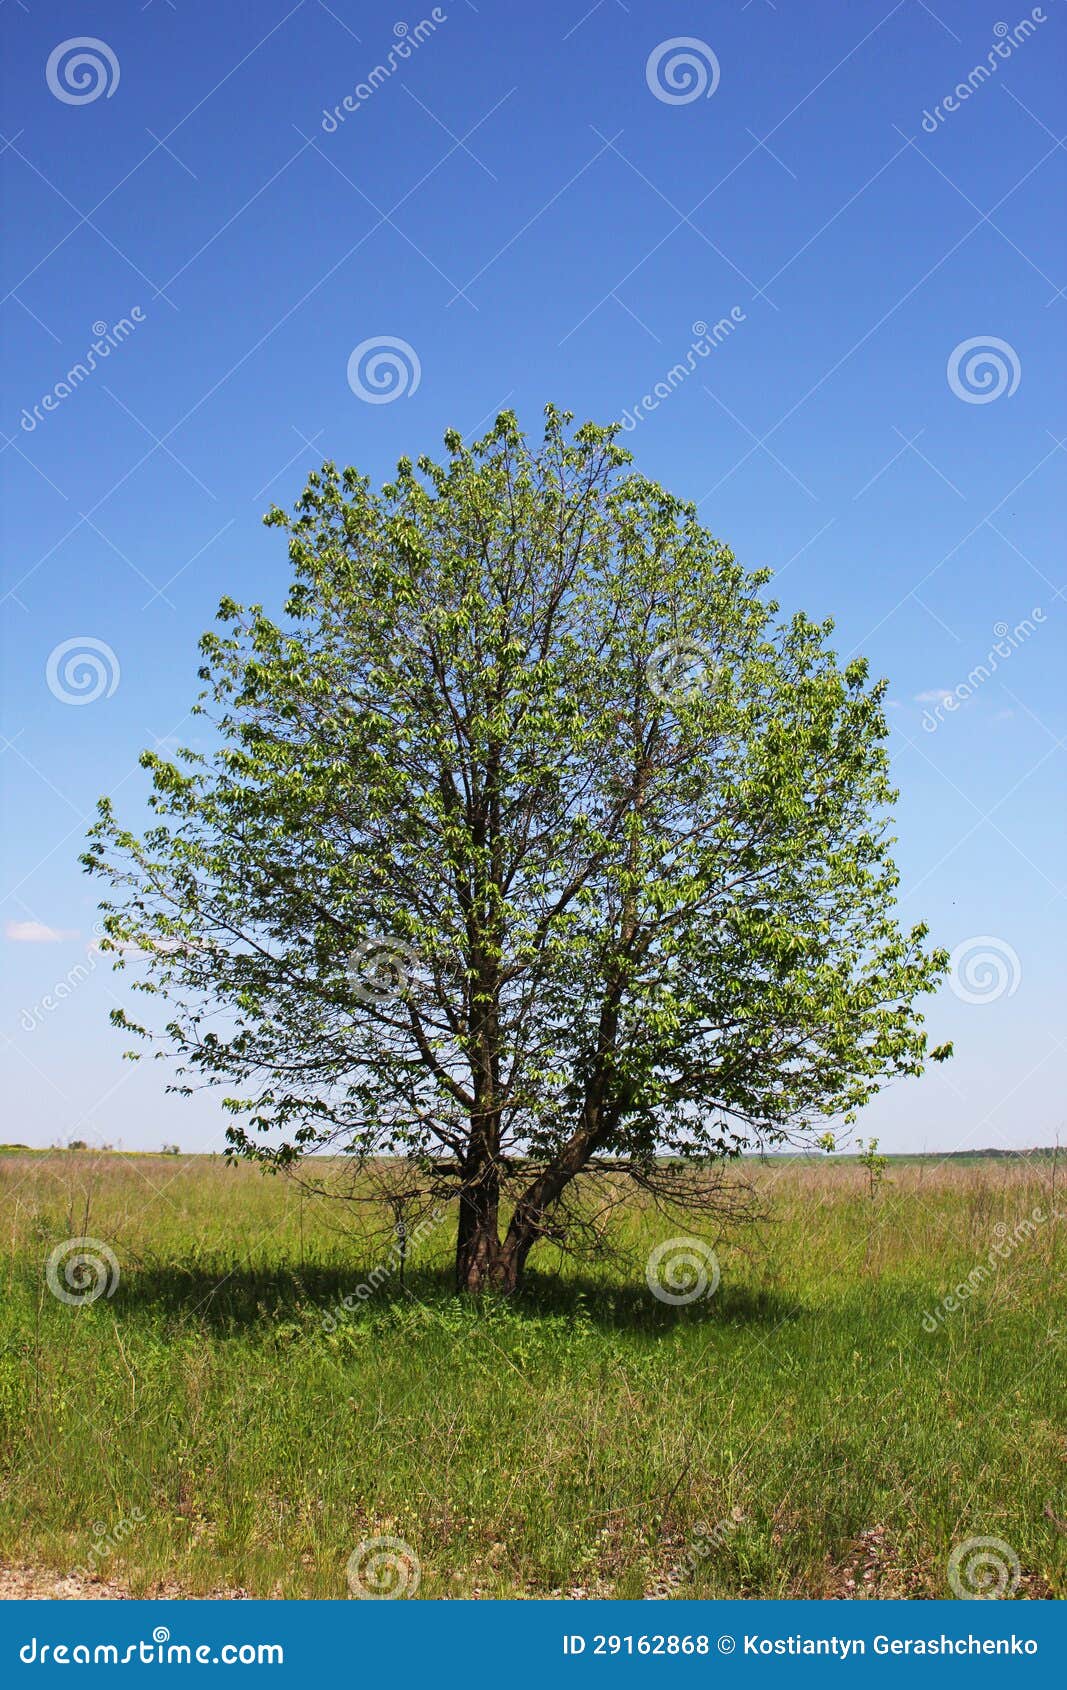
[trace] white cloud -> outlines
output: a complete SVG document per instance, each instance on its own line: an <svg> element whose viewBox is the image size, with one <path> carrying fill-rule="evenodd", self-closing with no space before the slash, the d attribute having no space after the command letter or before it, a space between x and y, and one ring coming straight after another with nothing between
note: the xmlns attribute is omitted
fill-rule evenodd
<svg viewBox="0 0 1067 1690"><path fill-rule="evenodd" d="M914 696L914 701L921 703L940 703L947 697L951 696L954 690L951 686L938 689L928 689Z"/></svg>
<svg viewBox="0 0 1067 1690"><path fill-rule="evenodd" d="M53 928L35 920L26 921L7 921L5 935L9 941L25 943L55 943L76 939L79 935L77 930L70 930Z"/></svg>

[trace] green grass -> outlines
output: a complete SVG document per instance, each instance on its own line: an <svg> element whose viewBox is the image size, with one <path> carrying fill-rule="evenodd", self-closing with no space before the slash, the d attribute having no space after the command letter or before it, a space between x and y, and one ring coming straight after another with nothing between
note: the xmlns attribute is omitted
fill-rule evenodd
<svg viewBox="0 0 1067 1690"><path fill-rule="evenodd" d="M1052 1163L896 1164L874 1202L856 1164L790 1161L757 1172L769 1219L740 1238L715 1240L723 1276L716 1296L673 1309L648 1293L643 1266L653 1245L689 1229L636 1205L625 1212L612 1265L577 1269L544 1250L524 1296L513 1305L460 1303L449 1290L450 1223L425 1238L401 1288L393 1276L347 1313L337 1306L387 1253L347 1208L303 1198L293 1185L211 1159L54 1153L0 1158L4 1285L0 1329L0 1560L64 1571L84 1565L142 1595L165 1586L190 1594L240 1587L253 1596L343 1597L349 1553L376 1534L402 1537L422 1562L421 1596L950 1596L945 1570L951 1547L972 1536L1003 1538L1020 1560L1020 1598L1065 1595L1063 1221L1038 1222L956 1312L927 1332L922 1319L1033 1211L1053 1212ZM67 1307L46 1288L43 1265L55 1244L83 1233L108 1243L122 1268L115 1296Z"/></svg>

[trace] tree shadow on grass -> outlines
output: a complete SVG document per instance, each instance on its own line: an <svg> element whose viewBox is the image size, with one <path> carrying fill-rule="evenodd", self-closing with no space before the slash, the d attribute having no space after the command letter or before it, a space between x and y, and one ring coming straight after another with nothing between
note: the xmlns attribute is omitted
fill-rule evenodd
<svg viewBox="0 0 1067 1690"><path fill-rule="evenodd" d="M802 1314L800 1306L772 1292L726 1285L685 1305L661 1302L644 1284L593 1276L530 1273L522 1289L511 1297L461 1295L455 1291L451 1268L409 1268L402 1282L396 1272L383 1276L381 1268L309 1265L302 1267L178 1263L129 1268L111 1305L117 1318L137 1312L229 1333L285 1323L330 1333L343 1326L402 1325L436 1317L449 1323L550 1322L609 1331L655 1334L668 1332L680 1325L771 1328Z"/></svg>
<svg viewBox="0 0 1067 1690"><path fill-rule="evenodd" d="M582 1318L598 1328L659 1332L685 1324L773 1326L798 1317L803 1311L800 1306L774 1292L743 1285L719 1284L714 1291L697 1296L690 1302L671 1304L654 1295L641 1277L629 1282L592 1276L558 1278L542 1273L533 1273L514 1300L515 1309L528 1309L533 1316Z"/></svg>

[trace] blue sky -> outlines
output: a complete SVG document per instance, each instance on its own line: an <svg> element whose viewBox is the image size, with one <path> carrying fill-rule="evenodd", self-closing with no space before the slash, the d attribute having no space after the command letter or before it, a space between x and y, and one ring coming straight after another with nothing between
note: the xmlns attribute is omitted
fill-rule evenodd
<svg viewBox="0 0 1067 1690"><path fill-rule="evenodd" d="M10 0L2 12L6 68L3 437L5 568L3 1061L10 1141L219 1145L222 1121L214 1102L164 1099L159 1067L126 1064L106 1017L122 988L92 950L95 895L75 861L96 796L109 789L131 823L142 817L141 746L195 736L196 642L224 592L279 608L289 572L282 542L259 523L271 500L290 504L325 455L385 477L399 455L438 450L446 426L473 432L506 404L536 433L546 400L602 421L641 409L626 438L642 469L699 504L705 523L751 567L772 567L783 607L836 618L841 651L862 650L890 681L903 915L926 918L958 963L929 1013L933 1035L956 1042L955 1062L881 1096L861 1124L890 1150L1051 1143L1064 1126L1064 565L1053 522L1064 474L1063 76L1067 20L1061 0L1001 12L969 0L687 4L448 4L415 12L336 0L42 6ZM397 394L370 404L348 382L356 346L403 341ZM733 330L652 408L640 404L688 353L698 330L733 313ZM64 377L102 335L108 348L73 386Z"/></svg>

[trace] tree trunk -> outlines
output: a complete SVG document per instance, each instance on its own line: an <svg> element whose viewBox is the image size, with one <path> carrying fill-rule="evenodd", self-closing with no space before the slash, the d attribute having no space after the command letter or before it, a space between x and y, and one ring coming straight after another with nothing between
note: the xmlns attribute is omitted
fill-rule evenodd
<svg viewBox="0 0 1067 1690"><path fill-rule="evenodd" d="M516 1289L521 1283L528 1255L535 1243L545 1234L547 1221L566 1189L584 1168L602 1140L617 1123L617 1114L605 1116L599 1098L587 1104L584 1121L564 1147L556 1161L537 1175L516 1203L503 1241L499 1249L501 1281L509 1291Z"/></svg>
<svg viewBox="0 0 1067 1690"><path fill-rule="evenodd" d="M457 1291L474 1293L494 1289L511 1292L516 1286L516 1276L508 1271L499 1234L499 1176L491 1160L474 1169L468 1169L465 1184L460 1196L455 1268Z"/></svg>
<svg viewBox="0 0 1067 1690"><path fill-rule="evenodd" d="M492 1169L461 1193L456 1255L456 1288L462 1292L496 1291L509 1296L520 1287L529 1251L544 1233L546 1221L564 1189L583 1165L588 1153L572 1154L543 1173L519 1199L503 1239L499 1229L499 1183Z"/></svg>
<svg viewBox="0 0 1067 1690"><path fill-rule="evenodd" d="M457 1243L456 1270L457 1289L466 1293L494 1291L508 1296L517 1289L520 1281L520 1264L516 1253L502 1244L494 1228L482 1228L473 1232L465 1239L461 1236Z"/></svg>

